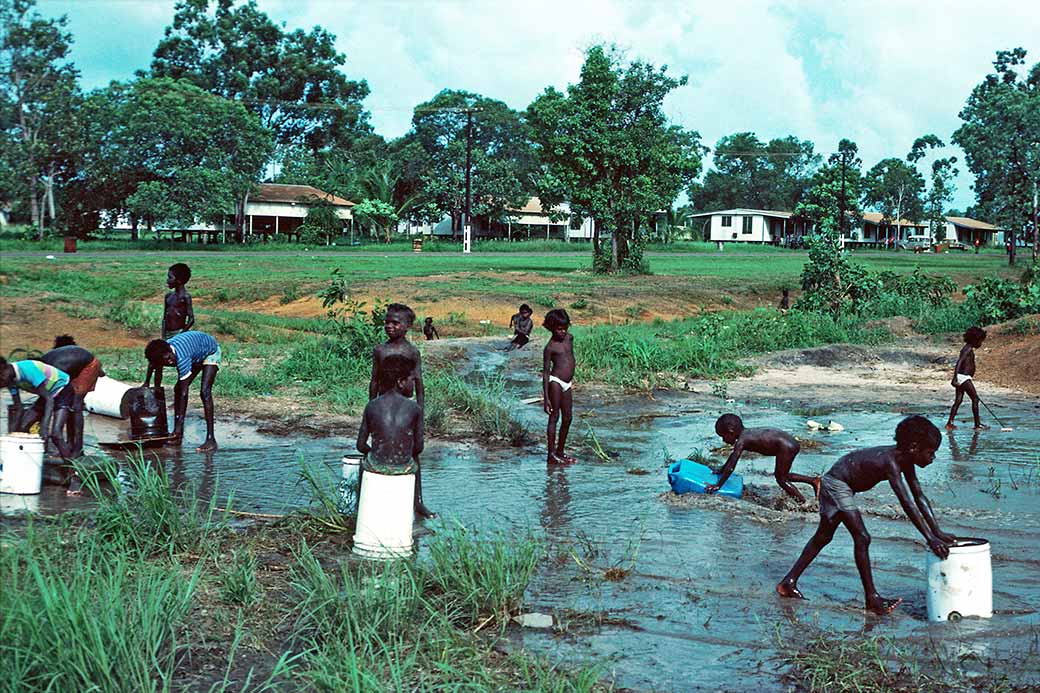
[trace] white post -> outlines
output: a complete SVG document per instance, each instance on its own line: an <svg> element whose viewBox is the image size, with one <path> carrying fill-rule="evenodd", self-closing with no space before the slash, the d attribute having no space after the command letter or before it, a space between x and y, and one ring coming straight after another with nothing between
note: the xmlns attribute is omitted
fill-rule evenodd
<svg viewBox="0 0 1040 693"><path fill-rule="evenodd" d="M463 253L471 253L471 226L467 224L464 228L463 249Z"/></svg>

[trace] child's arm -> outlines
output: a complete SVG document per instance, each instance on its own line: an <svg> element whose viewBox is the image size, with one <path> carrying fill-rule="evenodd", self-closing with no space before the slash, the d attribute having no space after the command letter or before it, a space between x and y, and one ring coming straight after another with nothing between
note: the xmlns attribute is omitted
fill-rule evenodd
<svg viewBox="0 0 1040 693"><path fill-rule="evenodd" d="M733 472L738 461L744 449L744 444L742 439L738 439L734 445L733 450L719 473L717 484L710 484L705 487L705 493L710 494L717 492L726 482Z"/></svg>
<svg viewBox="0 0 1040 693"><path fill-rule="evenodd" d="M422 377L421 356L416 348L414 373L415 381L415 391L416 401L420 410L420 420L425 411L424 406L424 393L425 389Z"/></svg>
<svg viewBox="0 0 1040 693"><path fill-rule="evenodd" d="M434 339L439 339L439 334L435 326L431 326Z"/></svg>
<svg viewBox="0 0 1040 693"><path fill-rule="evenodd" d="M970 345L966 345L962 349L960 353L954 369L954 372L951 382L955 387L957 384L957 375L959 374L966 361L971 349Z"/></svg>
<svg viewBox="0 0 1040 693"><path fill-rule="evenodd" d="M364 455L366 455L370 452L371 448L368 442L369 435L367 419L368 410L366 406L366 411L364 412L358 434L356 445L357 450Z"/></svg>
<svg viewBox="0 0 1040 693"><path fill-rule="evenodd" d="M955 536L944 532L940 529L929 502L922 490L919 481L916 476L916 473L912 470L905 475L907 484L918 508L924 520L931 530L933 534L943 541L948 542L952 542L956 540Z"/></svg>
<svg viewBox="0 0 1040 693"><path fill-rule="evenodd" d="M414 460L418 463L420 454L424 448L424 436L423 411L420 409L415 418L413 425L413 448L412 455Z"/></svg>
<svg viewBox="0 0 1040 693"><path fill-rule="evenodd" d="M157 369L149 362L147 367L146 374L142 387L148 388L153 375ZM161 368L157 370L161 371Z"/></svg>
<svg viewBox="0 0 1040 693"><path fill-rule="evenodd" d="M50 439L51 435L51 424L54 408L53 397L44 384L39 385L33 390L41 399L44 403L44 410L43 417L40 424L40 437L46 441ZM66 386L71 388L71 385Z"/></svg>
<svg viewBox="0 0 1040 693"><path fill-rule="evenodd" d="M917 507L911 500L910 494L898 468L894 466L894 471L889 472L889 482L905 513L917 530L921 533L930 549L940 558L945 559L949 553L948 547L944 541L934 534L921 515Z"/></svg>
<svg viewBox="0 0 1040 693"><path fill-rule="evenodd" d="M185 302L185 311L184 330L190 330L195 323L195 319L193 311L192 299L189 293L185 292L184 298Z"/></svg>
<svg viewBox="0 0 1040 693"><path fill-rule="evenodd" d="M169 308L168 297L164 299L164 307L162 320L161 335L161 339L165 341L167 338L167 331L166 327L167 323L167 315ZM147 386L147 380L144 385Z"/></svg>
<svg viewBox="0 0 1040 693"><path fill-rule="evenodd" d="M542 386L543 394L543 409L546 414L551 415L552 411L548 389L548 377L551 367L552 356L550 349L551 341L543 350Z"/></svg>
<svg viewBox="0 0 1040 693"><path fill-rule="evenodd" d="M372 361L372 366L369 387L369 401L373 400L378 394L377 380L378 374L378 346L373 350Z"/></svg>

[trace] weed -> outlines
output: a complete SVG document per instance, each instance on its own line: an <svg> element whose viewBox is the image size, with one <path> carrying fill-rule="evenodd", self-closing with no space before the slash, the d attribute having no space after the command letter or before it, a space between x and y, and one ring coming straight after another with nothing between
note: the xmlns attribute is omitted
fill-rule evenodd
<svg viewBox="0 0 1040 693"><path fill-rule="evenodd" d="M570 308L574 310L582 310L588 308L589 302L584 298L579 298L570 304Z"/></svg>
<svg viewBox="0 0 1040 693"><path fill-rule="evenodd" d="M221 594L224 601L231 604L250 606L260 598L261 588L256 576L257 560L253 553L248 549L237 549L231 553L229 561L220 569L221 587Z"/></svg>
<svg viewBox="0 0 1040 693"><path fill-rule="evenodd" d="M725 378L720 378L711 382L711 386L713 395L722 399L728 399L728 388L729 380Z"/></svg>
<svg viewBox="0 0 1040 693"><path fill-rule="evenodd" d="M551 309L557 307L557 302L554 296L546 294L535 296L534 301L536 304Z"/></svg>
<svg viewBox="0 0 1040 693"><path fill-rule="evenodd" d="M465 324L467 320L467 316L465 312L457 312L453 311L448 313L445 323L448 325L460 325Z"/></svg>
<svg viewBox="0 0 1040 693"><path fill-rule="evenodd" d="M512 403L505 395L505 383L501 377L485 377L479 385L471 387L457 374L442 370L430 370L427 375L426 423L433 430L442 430L447 423L446 413L449 409L466 418L473 429L482 435L506 441L515 447L527 443L528 429L514 416Z"/></svg>
<svg viewBox="0 0 1040 693"><path fill-rule="evenodd" d="M280 304L285 305L293 302L301 298L300 286L296 283L286 284L279 300Z"/></svg>

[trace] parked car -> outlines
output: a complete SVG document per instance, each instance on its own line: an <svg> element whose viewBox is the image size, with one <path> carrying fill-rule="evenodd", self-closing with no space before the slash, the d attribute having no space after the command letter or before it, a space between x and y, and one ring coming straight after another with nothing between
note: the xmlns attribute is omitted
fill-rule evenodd
<svg viewBox="0 0 1040 693"><path fill-rule="evenodd" d="M916 253L927 252L931 249L933 242L932 236L927 235L911 235L899 243L899 248L905 250L911 250Z"/></svg>
<svg viewBox="0 0 1040 693"><path fill-rule="evenodd" d="M970 249L969 245L958 241L953 240L945 242L948 250L953 250L966 251Z"/></svg>

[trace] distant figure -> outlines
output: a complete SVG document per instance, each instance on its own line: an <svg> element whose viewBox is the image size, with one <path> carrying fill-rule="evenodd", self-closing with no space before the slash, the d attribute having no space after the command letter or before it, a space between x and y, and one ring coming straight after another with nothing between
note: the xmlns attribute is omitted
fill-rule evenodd
<svg viewBox="0 0 1040 693"><path fill-rule="evenodd" d="M420 457L424 444L423 412L417 403L411 400L415 386L415 362L405 356L393 354L383 359L380 372L380 394L365 406L356 446L359 452L368 456L367 465L381 471L386 467L408 471L413 462L415 471L415 494L413 500L414 511L425 519L437 516L422 503Z"/></svg>
<svg viewBox="0 0 1040 693"><path fill-rule="evenodd" d="M573 349L573 337L568 331L571 323L568 313L562 309L553 309L545 316L543 325L552 335L543 352L543 409L548 414L547 435L547 464L552 465L572 464L577 461L574 457L564 454L565 444L572 418L572 389L576 365ZM557 438L556 425L559 420L559 433Z"/></svg>
<svg viewBox="0 0 1040 693"><path fill-rule="evenodd" d="M990 428L980 422L979 399L973 381L976 368L974 350L980 348L986 337L986 331L974 325L966 331L963 336L965 344L961 351L956 364L951 384L955 389L955 398L945 427L952 430L956 427L954 419L965 394L970 397L975 429L980 430Z"/></svg>
<svg viewBox="0 0 1040 693"><path fill-rule="evenodd" d="M174 408L175 416L172 437L179 445L183 438L189 386L198 374L202 374L200 391L207 431L205 442L196 450L200 452L215 451L218 447L214 435L214 407L212 395L212 388L221 363L221 351L217 340L208 334L196 331L190 331L175 335L166 340L153 340L146 345L145 354L148 366L143 387L148 387L154 372L156 389L161 387L163 367L177 367L178 381L174 391Z"/></svg>
<svg viewBox="0 0 1040 693"><path fill-rule="evenodd" d="M426 317L423 326L423 333L427 341L432 340L439 339L439 335L433 323L433 317Z"/></svg>
<svg viewBox="0 0 1040 693"><path fill-rule="evenodd" d="M191 276L191 271L188 265L183 263L176 263L169 268L167 278L167 285L172 291L165 296L162 336L163 340L191 329L195 322L191 297L185 287Z"/></svg>
<svg viewBox="0 0 1040 693"><path fill-rule="evenodd" d="M417 348L407 340L407 333L415 321L415 312L405 304L393 303L387 306L384 321L384 331L388 338L386 342L375 347L372 356L372 369L369 387L370 402L385 392L384 387L389 387L390 380L383 378L382 371L386 360L393 356L404 357L412 366L412 377L416 402L421 412L424 412L424 388L421 365L421 356ZM421 494L421 481L420 472L417 467L416 476L416 495L415 510L421 517L428 518L436 516L424 506Z"/></svg>
<svg viewBox="0 0 1040 693"><path fill-rule="evenodd" d="M800 451L800 443L786 432L771 428L745 428L741 418L734 414L724 414L718 418L715 424L715 430L725 443L733 445L733 450L719 474L718 483L705 486L705 492L709 494L714 493L723 486L734 470L744 450L775 457L774 476L779 486L789 495L800 503L804 503L805 499L797 489L793 486L792 482L811 484L815 495L819 497L820 478L790 473L794 459Z"/></svg>
<svg viewBox="0 0 1040 693"><path fill-rule="evenodd" d="M782 291L782 296L780 301L778 305L778 309L782 314L786 314L789 309L789 289L785 288Z"/></svg>
<svg viewBox="0 0 1040 693"><path fill-rule="evenodd" d="M830 543L839 524L843 524L853 537L855 561L864 591L866 609L883 615L893 610L902 600L882 598L875 589L868 552L870 539L854 496L886 481L890 484L902 508L934 554L943 559L949 555L949 546L957 538L940 530L928 501L922 491L914 467L924 468L930 464L941 441L940 431L923 416L911 416L898 423L895 434L896 445L861 449L841 457L823 477L820 494L820 521L816 531L789 572L775 588L781 596L805 599L797 587L797 580L823 548Z"/></svg>
<svg viewBox="0 0 1040 693"><path fill-rule="evenodd" d="M530 335L533 328L533 322L532 317L533 311L527 303L520 305L518 313L513 315L510 320L510 328L514 330L514 337L506 348L507 351L524 347L530 340Z"/></svg>
<svg viewBox="0 0 1040 693"><path fill-rule="evenodd" d="M101 362L88 350L76 345L73 339L68 335L62 335L55 338L56 347L42 356L39 360L66 372L70 378L70 385L74 395L74 403L68 420L69 428L67 436L72 457L77 458L83 455L84 409L84 400L87 394L94 390L99 377L104 375Z"/></svg>
<svg viewBox="0 0 1040 693"><path fill-rule="evenodd" d="M8 363L6 359L0 357L0 386L9 388L13 403L19 413L22 406L19 390L23 390L39 396L33 408L40 410L40 436L48 445L52 445L59 455L65 459L71 459L71 450L63 436L69 411L74 407L75 398L68 374L55 367L38 360L25 360ZM19 421L14 422L18 430L26 430L28 426L22 426L19 415Z"/></svg>
<svg viewBox="0 0 1040 693"><path fill-rule="evenodd" d="M981 243L980 239L976 237L974 241L974 250L975 254L979 254L980 247Z"/></svg>

